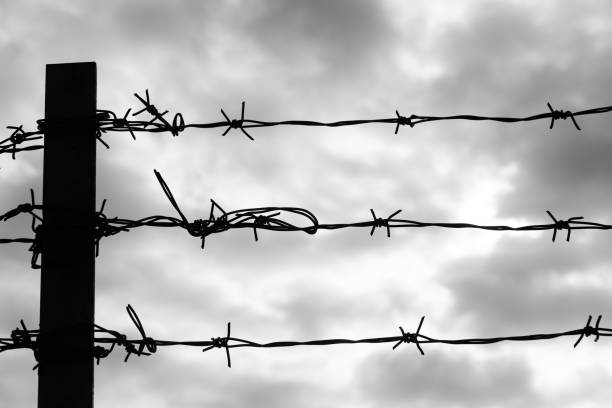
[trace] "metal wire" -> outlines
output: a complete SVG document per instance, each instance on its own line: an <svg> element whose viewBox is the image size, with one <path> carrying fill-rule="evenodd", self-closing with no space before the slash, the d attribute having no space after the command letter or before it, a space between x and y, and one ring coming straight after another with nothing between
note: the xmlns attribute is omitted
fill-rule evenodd
<svg viewBox="0 0 612 408"><path fill-rule="evenodd" d="M259 239L258 230L285 232L298 231L313 235L319 231L352 228L368 228L371 236L379 228L385 228L387 237L391 237L391 229L432 227L456 229L480 229L494 231L534 231L553 230L552 241L556 240L557 232L567 230L566 241L570 240L572 230L583 229L610 230L612 225L586 221L581 217L571 217L565 220L556 218L550 211L546 211L552 223L518 226L458 223L427 222L396 218L402 211L398 210L384 218L377 216L374 210L370 209L371 219L350 223L321 223L311 211L297 207L261 207L226 211L212 199L208 218L189 221L160 173L155 171L159 184L179 217L156 215L134 220L115 217L111 219L104 214L105 199L92 224L95 232L95 247L97 256L101 238L142 227L183 228L191 235L200 239L203 249L206 237L232 229L243 228L252 229L255 240ZM338 127L372 124L395 124L394 134L398 134L400 126L414 126L423 123L450 120L486 121L512 123L550 119L549 129L553 129L556 119L570 119L577 130L581 129L575 117L612 112L612 106L573 111L555 109L547 102L548 112L522 117L463 115L438 116L418 115L402 116L397 109L394 117L379 119L360 119L325 122L301 120L264 121L245 118L245 102L242 102L240 119L232 119L221 109L224 120L206 123L186 123L182 113L175 114L171 122L166 117L168 110L161 111L152 103L147 89L144 98L137 94L135 96L143 107L133 113L132 118L147 112L152 117L148 120L129 120L130 108L122 117L109 110L98 110L95 117L81 122L69 120L61 121L37 120L38 130L30 132L23 131L23 126L7 126L11 133L9 137L0 141L0 154L10 154L14 160L17 152L38 150L44 147L40 142L50 128L75 128L95 123L97 139L109 149L102 137L106 132L128 132L136 140L136 133L169 133L175 137L188 128L206 129L224 127L224 137L232 130L238 130L252 141L251 129L280 126ZM600 327L602 316L598 316L595 326L591 326L592 316L588 317L585 327L561 332L478 338L442 339L421 334L424 316L420 320L415 332L407 332L400 326L400 335L357 339L340 338L297 341L278 341L263 343L232 336L229 321L225 336L193 341L159 340L147 335L141 320L129 304L126 309L130 318L141 336L137 339L128 339L127 335L95 324L92 355L97 362L111 354L116 348L123 347L126 353L125 362L131 355L146 356L154 354L159 347L172 346L199 347L204 352L217 348L225 350L228 367L232 367L230 349L242 347L259 348L272 348L306 346L325 346L341 344L368 344L393 343L393 350L403 344L413 343L423 356L423 345L438 343L452 345L482 345L508 341L525 341L548 340L566 336L578 336L574 348L586 337L595 336L595 343L602 336L612 336L612 329ZM22 204L0 216L0 220L7 221L24 212L32 217L31 228L35 238L0 239L0 244L17 243L29 243L32 254L32 268L40 268L38 261L44 241L43 219L38 213L43 207L35 203L34 193L31 189L31 203ZM31 349L38 364L45 364L39 350L40 330L29 330L22 320L8 338L0 338L0 352L18 349ZM295 223L294 218L304 221L300 226Z"/></svg>
<svg viewBox="0 0 612 408"><path fill-rule="evenodd" d="M433 228L456 229L475 229L493 231L553 231L552 242L556 241L558 232L566 230L566 241L570 241L572 230L611 230L612 225L596 222L586 221L580 216L571 217L565 220L556 218L550 211L546 211L552 222L541 224L534 224L518 226L498 225L485 225L470 223L431 222L396 218L400 214L401 209L384 218L377 216L374 210L370 208L371 220L348 223L320 223L317 217L309 210L297 207L280 207L276 206L240 209L228 212L212 199L208 218L189 221L181 209L170 188L159 171L153 171L165 195L179 217L155 215L135 220L115 217L109 218L104 214L105 200L93 221L96 255L99 255L99 244L102 238L129 231L139 227L182 228L192 236L200 239L202 250L205 245L206 237L233 229L252 229L255 241L259 240L258 230L278 232L302 232L313 235L322 230L357 229L367 228L371 237L379 227L385 229L387 237L391 237L391 230L398 228ZM22 213L26 213L32 216L31 228L35 235L33 238L0 239L0 244L17 243L31 243L29 250L33 253L31 264L32 268L39 269L38 259L43 245L43 220L34 210L42 210L42 205L35 204L34 194L31 189L31 203L22 204L0 216L0 220L6 221ZM300 219L304 222L297 226L295 219Z"/></svg>
<svg viewBox="0 0 612 408"><path fill-rule="evenodd" d="M339 127L373 124L395 124L395 135L399 132L400 126L414 126L422 123L455 120L480 121L489 121L505 123L516 123L550 119L549 129L553 128L556 120L570 119L577 130L581 129L575 117L607 113L612 111L612 106L585 109L579 111L557 110L547 101L548 112L522 117L489 116L462 114L443 116L421 115L402 116L397 109L395 117L375 119L356 119L325 122L310 120L292 120L266 121L245 118L245 101L241 105L241 115L239 119L231 119L223 109L219 109L224 120L204 123L186 123L182 113L176 113L171 122L166 117L168 110L161 112L152 102L147 88L144 98L136 93L134 95L143 107L134 112L131 117L136 117L146 112L152 117L148 120L130 120L131 107L122 117L111 110L98 110L95 119L97 127L97 138L107 148L111 147L102 139L102 135L108 132L128 132L135 141L137 133L169 133L173 136L177 136L187 128L206 129L224 127L223 137L233 129L238 130L250 140L256 140L246 129L282 126ZM42 139L45 131L51 127L75 128L78 124L74 121L52 122L45 119L37 120L38 130L27 132L23 130L23 126L7 126L12 132L8 138L0 141L0 154L11 154L14 159L17 152L42 149L44 145L20 145Z"/></svg>
<svg viewBox="0 0 612 408"><path fill-rule="evenodd" d="M140 335L140 339L128 339L127 335L114 330L110 330L98 325L94 325L94 347L92 351L92 356L97 362L111 354L118 347L123 347L126 353L124 360L126 363L131 355L142 356L148 356L154 354L159 347L176 346L185 346L202 348L202 353L215 348L225 349L228 368L231 367L231 360L230 349L247 347L252 348L281 348L303 346L325 346L343 344L370 344L393 343L393 351L402 344L414 343L421 355L425 354L421 345L428 344L467 345L484 345L510 341L515 342L547 340L569 336L578 336L572 347L576 348L585 337L595 336L594 341L598 341L600 337L612 336L612 328L599 327L603 315L598 315L595 326L591 325L592 317L590 314L585 326L577 329L549 333L473 338L448 339L432 337L421 333L425 316L420 319L416 332L407 332L400 326L400 335L355 339L336 338L298 341L277 341L264 343L237 337L231 336L231 323L227 322L227 333L221 337L212 337L208 340L179 341L155 339L147 335L140 319L133 307L129 303L126 309L129 316ZM0 352L18 349L31 349L38 364L44 364L38 351L39 330L29 330L21 319L21 327L14 329L9 337L0 339Z"/></svg>

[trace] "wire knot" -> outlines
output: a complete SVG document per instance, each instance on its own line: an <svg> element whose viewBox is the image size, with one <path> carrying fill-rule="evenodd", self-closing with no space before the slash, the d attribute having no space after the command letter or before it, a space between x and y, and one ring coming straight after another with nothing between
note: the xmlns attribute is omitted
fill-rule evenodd
<svg viewBox="0 0 612 408"><path fill-rule="evenodd" d="M160 113L156 107L152 104L148 104L145 108L147 112L153 116L157 117Z"/></svg>
<svg viewBox="0 0 612 408"><path fill-rule="evenodd" d="M18 145L26 141L27 135L23 130L23 125L18 126L7 126L7 129L13 130L9 138L9 139L12 144L12 153L11 155L13 160L15 160L15 155L17 151L17 145Z"/></svg>
<svg viewBox="0 0 612 408"><path fill-rule="evenodd" d="M34 207L33 204L29 203L25 203L17 206L16 210L21 213L22 212L29 212L33 211Z"/></svg>
<svg viewBox="0 0 612 408"><path fill-rule="evenodd" d="M39 225L33 228L35 235L34 240L28 250L32 252L31 265L32 269L41 269L41 265L37 262L42 252L44 240L43 235L44 237L44 231L43 224L39 224Z"/></svg>
<svg viewBox="0 0 612 408"><path fill-rule="evenodd" d="M99 254L99 243L101 238L111 236L123 232L129 231L128 227L120 227L114 226L110 224L108 219L104 213L103 213L106 202L106 199L104 199L100 209L97 213L97 217L94 224L94 238L95 252L96 258Z"/></svg>
<svg viewBox="0 0 612 408"><path fill-rule="evenodd" d="M136 93L134 95L144 106L144 108L134 113L132 116L136 116L146 111L154 117L148 123L144 124L144 128L152 124L157 120L159 120L165 129L171 129L171 126L168 122L163 116L169 112L166 110L162 113L152 104L150 103L150 99L148 89L146 89L145 92L146 100L144 99Z"/></svg>
<svg viewBox="0 0 612 408"><path fill-rule="evenodd" d="M21 328L17 328L11 331L11 338L15 346L22 347L31 348L34 344L30 332L27 328L22 320L20 320Z"/></svg>
<svg viewBox="0 0 612 408"><path fill-rule="evenodd" d="M376 228L379 228L386 227L387 231L387 237L390 237L390 227L389 223L393 217L400 213L401 209L396 211L388 217L384 219L379 217L376 217L376 215L373 209L370 209L371 214L373 218L373 220L371 224L372 226L370 233L371 237L372 236Z"/></svg>
<svg viewBox="0 0 612 408"><path fill-rule="evenodd" d="M93 355L96 361L96 365L100 365L100 359L108 357L108 356L112 351L112 347L111 349L107 349L102 346L94 346L93 351Z"/></svg>
<svg viewBox="0 0 612 408"><path fill-rule="evenodd" d="M41 221L43 220L32 211L42 208L39 204L38 207L35 203L35 198L33 189L30 189L30 194L31 202L18 205L17 207L9 211L3 215L0 215L0 220L6 221L22 213L28 213L32 215L32 229L34 229L34 224L37 219Z"/></svg>
<svg viewBox="0 0 612 408"><path fill-rule="evenodd" d="M136 140L136 138L132 128L130 125L130 121L127 119L130 112L131 112L131 108L129 108L126 112L124 116L122 118L118 118L113 112L111 112L112 116L112 126L115 128L123 129L127 129L129 132L133 140Z"/></svg>
<svg viewBox="0 0 612 408"><path fill-rule="evenodd" d="M23 125L19 125L21 126L7 126L7 129L12 129L13 131L8 139L15 145L22 143L26 140L27 135L23 130Z"/></svg>
<svg viewBox="0 0 612 408"><path fill-rule="evenodd" d="M232 368L231 367L231 359L229 349L230 348L229 343L231 339L231 322L227 322L227 333L226 337L221 337L211 338L211 345L203 349L202 352L205 352L214 348L225 348L228 367Z"/></svg>
<svg viewBox="0 0 612 408"><path fill-rule="evenodd" d="M577 130L581 130L581 129L576 121L572 112L568 110L567 111L557 110L552 108L551 103L547 102L548 107L551 112L551 118L550 127L548 128L552 129L554 125L555 120L560 119L566 120L567 118L571 118L571 119Z"/></svg>
<svg viewBox="0 0 612 408"><path fill-rule="evenodd" d="M204 249L206 236L207 236L213 233L222 232L230 229L230 223L227 217L227 214L224 209L220 206L211 198L211 206L209 218L208 220L199 219L189 225L188 232L193 236L197 236L201 237L201 248ZM218 208L222 213L220 217L215 217L215 208Z"/></svg>
<svg viewBox="0 0 612 408"><path fill-rule="evenodd" d="M34 205L30 203L24 203L26 204L22 204L18 205L15 209L9 211L0 217L1 221L6 221L22 213L31 213L34 209Z"/></svg>
<svg viewBox="0 0 612 408"><path fill-rule="evenodd" d="M276 216L280 215L280 212L275 212L277 213L266 215L252 215L252 214L248 217L253 219L253 229L255 240L256 241L258 241L257 228L259 227L263 227L270 224L271 219Z"/></svg>
<svg viewBox="0 0 612 408"><path fill-rule="evenodd" d="M193 236L200 237L202 242L201 243L201 248L204 249L205 245L205 238L209 235L215 233L222 232L230 229L230 224L225 215L222 215L217 218L213 217L207 220L202 219L198 219L188 225L188 232Z"/></svg>
<svg viewBox="0 0 612 408"><path fill-rule="evenodd" d="M424 352L421 347L419 340L420 332L425 316L422 316L416 332L415 333L405 332L401 325L399 328L402 334L402 335L398 342L393 346L393 350L403 343L409 344L410 343L414 343L422 355L424 355Z"/></svg>
<svg viewBox="0 0 612 408"><path fill-rule="evenodd" d="M184 131L185 127L186 127L184 118L182 114L181 113L177 113L174 117L172 123L172 125L170 129L172 135L174 136L178 136L180 132Z"/></svg>
<svg viewBox="0 0 612 408"><path fill-rule="evenodd" d="M255 140L244 128L244 120L245 102L243 101L241 107L241 119L233 119L231 121L222 108L221 112L225 119L228 125L227 129L223 132L222 136L224 136L232 129L239 129L251 140Z"/></svg>
<svg viewBox="0 0 612 408"><path fill-rule="evenodd" d="M565 220L557 220L550 211L546 211L550 218L554 221L553 228L553 234L552 241L554 242L556 238L557 231L560 231L566 228L567 232L566 241L569 242L571 234L571 225L573 221L579 220L585 217L572 217Z"/></svg>
<svg viewBox="0 0 612 408"><path fill-rule="evenodd" d="M594 341L597 342L599 339L600 334L599 333L599 325L603 315L599 315L596 322L595 327L590 326L591 321L593 316L589 315L587 322L585 326L582 330L578 339L574 344L574 348L579 344L584 337L588 337L594 334L596 337Z"/></svg>
<svg viewBox="0 0 612 408"><path fill-rule="evenodd" d="M190 223L187 229L190 235L200 237L204 238L203 237L207 235L208 235L208 231L209 220L199 219L197 219Z"/></svg>
<svg viewBox="0 0 612 408"><path fill-rule="evenodd" d="M228 344L228 339L224 337L217 337L215 338L211 338L211 343L212 341L211 347L216 348L223 348L227 346Z"/></svg>
<svg viewBox="0 0 612 408"><path fill-rule="evenodd" d="M396 110L396 117L397 115L396 123L395 134L397 134L400 126L408 125L412 128L414 127L415 123L411 122L413 121L411 120L415 118L415 115L411 115L410 117L403 116L399 114L398 110Z"/></svg>
<svg viewBox="0 0 612 408"><path fill-rule="evenodd" d="M140 342L137 350L134 345L126 340L124 340L124 344L126 347L126 351L128 351L128 355L126 356L125 361L129 358L129 355L133 353L139 356L142 355L149 355L155 353L157 350L157 345L154 339L150 337L146 336L144 328L138 316L132 306L128 304L126 309L132 321L143 338ZM143 351L146 347L148 353Z"/></svg>
<svg viewBox="0 0 612 408"><path fill-rule="evenodd" d="M14 348L28 348L32 350L35 359L37 363L33 368L33 370L37 369L39 365L39 354L38 341L32 339L32 331L28 330L23 320L20 320L21 328L17 328L11 331L11 339L13 343Z"/></svg>

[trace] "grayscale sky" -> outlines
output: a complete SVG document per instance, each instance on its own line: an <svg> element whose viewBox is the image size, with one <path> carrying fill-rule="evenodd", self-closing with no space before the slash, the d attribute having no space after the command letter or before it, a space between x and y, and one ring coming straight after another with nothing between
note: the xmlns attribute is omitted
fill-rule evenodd
<svg viewBox="0 0 612 408"><path fill-rule="evenodd" d="M466 113L518 117L547 111L546 103L570 111L612 104L612 3L601 1L244 1L0 1L0 127L21 124L30 130L44 114L44 80L46 63L96 61L98 69L98 107L119 112L139 106L132 93L149 89L156 107L182 113L188 122L222 121L220 108L236 117L244 99L247 118L333 120L392 117L395 112L438 115ZM133 304L150 336L160 339L201 340L224 335L228 320L236 336L262 341L399 335L398 325L413 332L421 316L426 316L422 332L435 337L496 336L567 330L582 327L588 315L604 314L602 324L610 328L612 316L612 234L605 231L575 231L569 244L563 235L553 244L550 231L541 233L397 229L389 240L382 229L370 237L368 229L325 231L315 234L261 231L256 243L250 230L235 230L209 237L203 252L199 240L179 230L142 229L103 239L97 261L96 323L139 337L124 308ZM155 180L153 169L161 171L189 219L207 217L211 197L227 209L267 206L295 206L310 209L323 223L367 221L372 207L381 217L402 208L404 218L426 221L516 225L548 223L547 209L561 219L583 215L587 220L611 223L612 176L610 114L578 118L582 131L577 131L570 121L520 123L438 122L394 131L394 124L335 129L282 127L252 130L254 143L236 130L222 138L223 129L189 130L174 138L167 134L105 135L111 149L98 145L98 203L107 198L106 215L130 218L175 213ZM425 357L411 344L391 350L391 344L262 350L234 349L229 370L223 350L164 348L152 356L124 360L120 350L96 366L95 407L352 407L607 407L612 396L612 349L605 337L595 344L590 337L574 350L572 337L552 341L475 346L425 345ZM22 318L31 327L38 326L40 272L30 269L26 244L0 246L0 336L8 336ZM0 157L0 214L28 200L30 187L42 198L42 151ZM35 407L37 376L31 351L0 353L0 406ZM0 237L30 237L28 216L0 224Z"/></svg>

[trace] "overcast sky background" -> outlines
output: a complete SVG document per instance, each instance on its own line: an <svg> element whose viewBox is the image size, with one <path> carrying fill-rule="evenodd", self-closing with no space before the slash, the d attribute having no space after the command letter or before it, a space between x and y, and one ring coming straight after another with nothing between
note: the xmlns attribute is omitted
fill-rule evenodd
<svg viewBox="0 0 612 408"><path fill-rule="evenodd" d="M439 115L466 113L517 117L547 111L546 101L559 109L576 110L612 104L612 3L603 1L348 1L107 1L103 2L0 0L0 127L21 124L30 130L44 114L44 80L46 63L94 61L98 64L98 108L122 113L139 105L132 94L149 89L156 107L182 113L188 122L221 121L220 107L235 118L244 99L248 118L267 120L302 119L322 120L392 117L394 112ZM602 231L575 231L567 244L564 231L554 244L550 232L534 233L416 229L394 230L390 240L381 229L370 238L368 230L324 231L316 234L260 232L257 244L250 230L235 230L209 237L203 253L199 241L180 230L142 229L103 239L97 263L96 323L139 337L124 309L128 302L135 307L149 336L160 339L192 340L223 336L229 320L235 336L263 341L398 335L398 325L413 332L421 315L427 316L421 333L437 337L499 336L581 328L589 314L604 314L602 326L612 326L612 234ZM161 171L189 219L207 217L211 197L228 210L262 206L295 206L310 209L323 223L366 221L371 207L382 217L402 208L402 217L426 221L516 225L548 223L547 209L561 219L583 215L587 220L612 223L609 205L612 198L611 115L580 117L581 133L568 121L558 121L550 131L548 121L511 125L471 122L442 122L402 128L396 136L392 124L333 129L289 127L251 130L255 143L236 130L221 138L222 129L184 131L180 136L140 134L135 142L126 133L106 135L110 150L98 145L98 203L107 198L106 215L133 219L155 214L176 215L156 182L152 169ZM229 370L222 350L162 348L152 357L131 357L126 365L119 350L96 366L95 407L417 407L596 407L608 405L612 394L612 349L605 337L595 344L590 337L574 350L572 337L553 341L475 346L425 345L425 357L411 344L391 351L391 344L262 350L235 349ZM22 318L31 327L38 326L40 273L30 269L26 244L0 246L0 333L6 337ZM0 157L0 214L28 200L30 186L42 197L42 151ZM0 354L0 406L33 407L36 403L37 377L31 352L24 350ZM0 237L30 237L29 217L23 216L0 225Z"/></svg>

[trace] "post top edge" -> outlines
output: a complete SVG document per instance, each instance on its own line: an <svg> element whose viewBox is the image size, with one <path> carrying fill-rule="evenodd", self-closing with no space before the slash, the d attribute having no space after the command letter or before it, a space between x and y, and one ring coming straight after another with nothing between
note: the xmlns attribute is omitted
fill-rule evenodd
<svg viewBox="0 0 612 408"><path fill-rule="evenodd" d="M85 62L79 62L59 63L52 63L46 64L46 67L64 66L87 65L96 65L96 62L94 61L87 61Z"/></svg>

